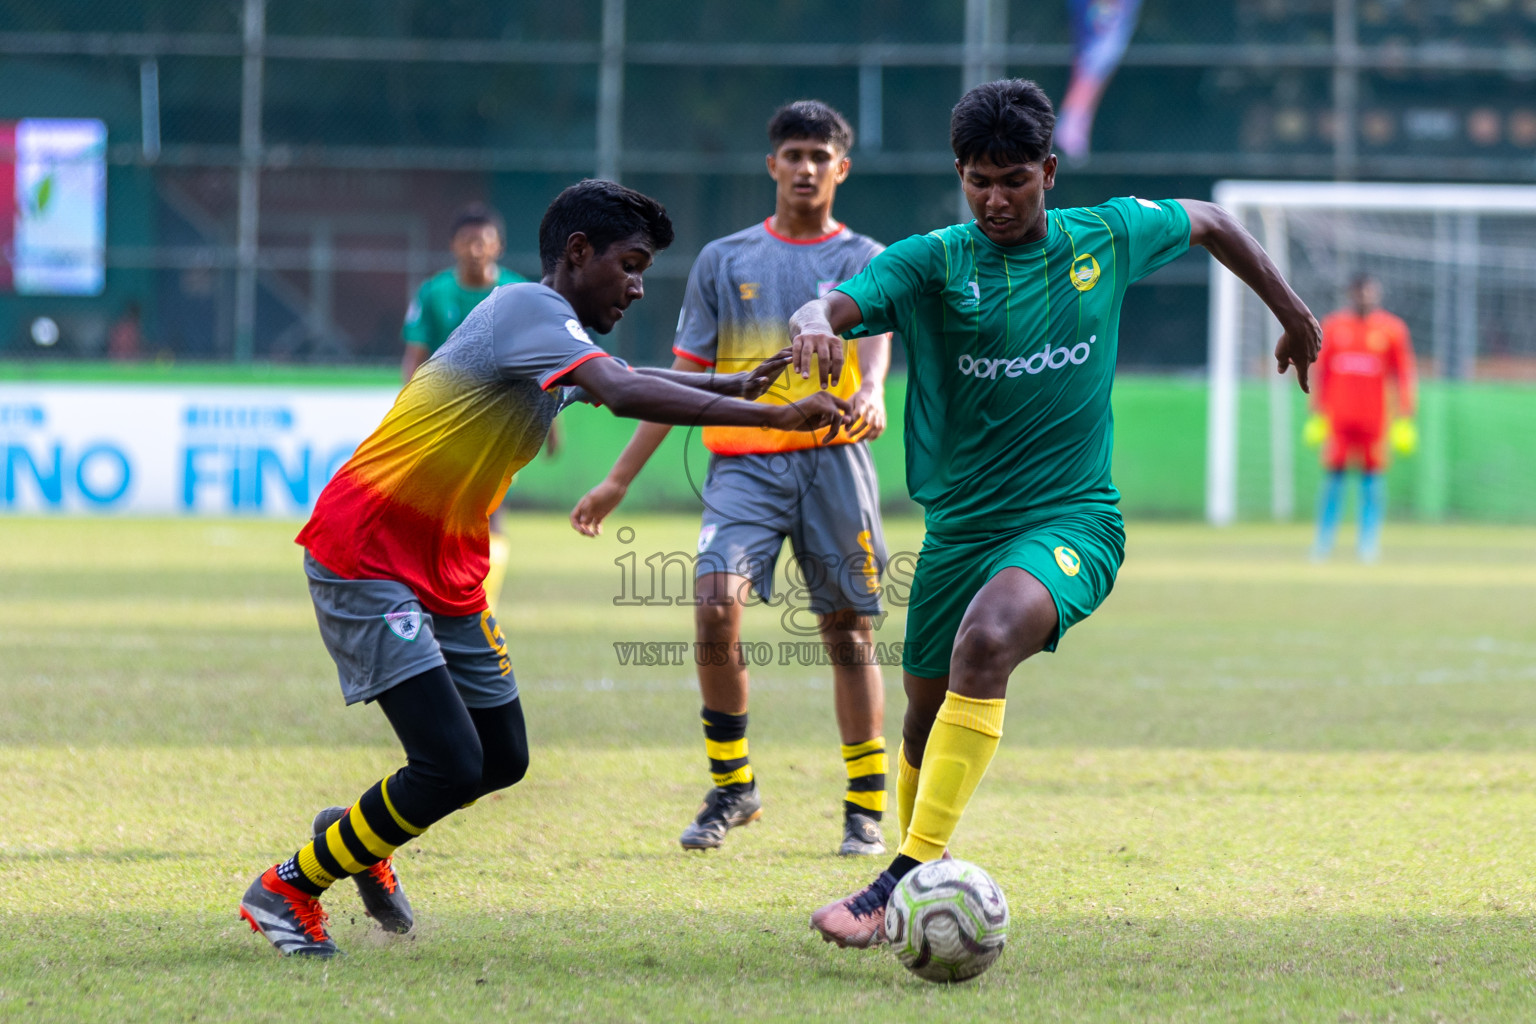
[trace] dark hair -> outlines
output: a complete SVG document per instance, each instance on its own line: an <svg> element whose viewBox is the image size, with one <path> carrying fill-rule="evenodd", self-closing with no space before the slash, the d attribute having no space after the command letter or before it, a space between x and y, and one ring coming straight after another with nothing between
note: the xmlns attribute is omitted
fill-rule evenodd
<svg viewBox="0 0 1536 1024"><path fill-rule="evenodd" d="M489 225L495 228L504 242L506 233L504 220L497 211L483 203L473 202L463 206L456 211L451 224L450 238L455 238L462 228Z"/></svg>
<svg viewBox="0 0 1536 1024"><path fill-rule="evenodd" d="M1380 287L1379 279L1373 274L1369 272L1361 272L1356 274L1351 278L1350 287L1353 290L1359 290L1364 288L1368 285L1374 284Z"/></svg>
<svg viewBox="0 0 1536 1024"><path fill-rule="evenodd" d="M830 144L845 155L851 149L854 139L853 129L843 115L825 103L815 100L801 100L784 105L773 114L768 123L768 138L774 151L786 140L800 138L812 139Z"/></svg>
<svg viewBox="0 0 1536 1024"><path fill-rule="evenodd" d="M656 252L667 248L674 239L673 227L665 208L657 201L639 192L607 180L587 179L565 189L550 203L539 227L539 247L542 271L546 274L553 272L563 257L568 239L573 233L581 232L599 254L615 243L642 233Z"/></svg>
<svg viewBox="0 0 1536 1024"><path fill-rule="evenodd" d="M999 166L1042 162L1050 153L1056 118L1050 100L1036 82L1020 79L1005 79L982 84L968 91L951 111L951 146L962 167L984 158Z"/></svg>

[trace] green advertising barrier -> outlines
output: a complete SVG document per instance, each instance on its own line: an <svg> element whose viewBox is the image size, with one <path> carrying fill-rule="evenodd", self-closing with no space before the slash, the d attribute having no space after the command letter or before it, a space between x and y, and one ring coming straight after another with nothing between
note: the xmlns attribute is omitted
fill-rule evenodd
<svg viewBox="0 0 1536 1024"><path fill-rule="evenodd" d="M1422 384L1416 418L1420 440L1418 450L1409 456L1392 454L1387 474L1388 510L1393 517L1430 522L1452 521L1536 522L1536 386L1521 383L1428 381ZM1269 393L1266 384L1250 384L1241 393L1239 423L1239 516L1249 520L1270 518L1273 481L1269 436ZM1290 421L1294 426L1292 478L1295 496L1295 518L1311 517L1323 476L1318 449L1304 446L1298 434L1308 413L1305 397L1292 389L1288 394Z"/></svg>
<svg viewBox="0 0 1536 1024"><path fill-rule="evenodd" d="M1528 384L1427 382L1422 389L1419 414L1420 448L1412 457L1395 457L1388 472L1389 510L1393 516L1431 522L1448 520L1536 523L1536 387ZM1127 517L1196 519L1204 515L1207 386L1203 376L1123 374L1116 381L1114 476ZM0 362L0 381L147 384L203 384L342 387L394 387L399 373L391 368L76 363L62 362ZM557 452L543 455L520 473L508 500L514 506L566 510L605 474L633 432L633 423L600 409L577 405L560 415ZM697 430L676 427L632 487L625 506L634 510L695 510L709 459ZM1267 382L1254 381L1241 388L1239 418L1239 514L1248 520L1271 518L1274 477L1270 456L1271 393ZM888 514L921 512L906 496L900 426L906 379L895 376L887 386L888 431L870 446ZM1299 430L1307 415L1306 398L1292 386L1281 392L1292 427L1292 519L1311 518L1322 477L1317 450L1302 445Z"/></svg>
<svg viewBox="0 0 1536 1024"><path fill-rule="evenodd" d="M1205 388L1200 380L1129 377L1117 382L1115 395L1116 445L1114 471L1128 514L1186 518L1203 515ZM561 415L559 445L554 458L541 458L520 473L509 499L513 505L566 508L588 488L602 479L633 432L633 425L599 409L580 406ZM695 509L709 459L698 430L676 427L631 487L625 506L636 509ZM905 377L894 377L887 383L888 430L869 446L879 479L882 502L888 514L922 512L907 496L901 428L906 386Z"/></svg>

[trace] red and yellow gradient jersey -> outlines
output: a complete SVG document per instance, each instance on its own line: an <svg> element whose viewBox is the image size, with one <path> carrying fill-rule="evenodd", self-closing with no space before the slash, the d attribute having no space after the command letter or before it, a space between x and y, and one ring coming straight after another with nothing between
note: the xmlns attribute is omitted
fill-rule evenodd
<svg viewBox="0 0 1536 1024"><path fill-rule="evenodd" d="M724 374L751 369L789 344L788 320L804 303L820 297L861 271L882 248L879 244L842 226L822 238L798 240L776 234L767 221L709 243L700 253L690 274L673 348L674 354ZM719 455L735 455L795 450L818 446L825 432L780 431L767 428L710 426L703 429L705 447ZM815 374L806 380L787 370L759 401L781 404L798 401L820 389ZM861 384L856 345L848 344L841 381L830 391L849 399ZM832 444L848 443L846 432L840 432Z"/></svg>
<svg viewBox="0 0 1536 1024"><path fill-rule="evenodd" d="M500 286L472 311L447 342L412 377L385 418L325 487L297 540L324 566L344 578L394 579L410 587L428 611L448 615L477 614L488 606L482 585L488 566L489 514L499 505L514 474L538 454L561 402L560 378L587 360L608 355L588 338L567 300L540 283Z"/></svg>
<svg viewBox="0 0 1536 1024"><path fill-rule="evenodd" d="M1315 371L1318 409L1328 418L1334 430L1371 434L1384 430L1387 416L1386 387L1389 380L1396 386L1398 415L1412 416L1415 405L1415 361L1406 324L1393 314L1377 309L1363 317L1352 310L1335 311L1322 322L1323 342Z"/></svg>

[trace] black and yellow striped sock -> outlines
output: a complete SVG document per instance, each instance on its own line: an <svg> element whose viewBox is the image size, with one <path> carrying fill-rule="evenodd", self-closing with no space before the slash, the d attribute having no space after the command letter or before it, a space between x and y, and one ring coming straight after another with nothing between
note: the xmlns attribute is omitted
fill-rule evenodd
<svg viewBox="0 0 1536 1024"><path fill-rule="evenodd" d="M754 781L754 774L749 761L746 735L748 714L733 715L710 710L706 707L701 710L701 718L704 726L706 751L709 759L711 776L716 787L747 787Z"/></svg>
<svg viewBox="0 0 1536 1024"><path fill-rule="evenodd" d="M841 749L848 777L848 783L845 795L845 813L862 813L880 821L887 806L887 785L888 759L883 736L878 736L858 744L843 744Z"/></svg>
<svg viewBox="0 0 1536 1024"><path fill-rule="evenodd" d="M314 839L277 867L278 876L301 891L318 896L340 879L361 873L390 856L396 848L426 831L403 818L390 800L387 778L370 788L321 836Z"/></svg>

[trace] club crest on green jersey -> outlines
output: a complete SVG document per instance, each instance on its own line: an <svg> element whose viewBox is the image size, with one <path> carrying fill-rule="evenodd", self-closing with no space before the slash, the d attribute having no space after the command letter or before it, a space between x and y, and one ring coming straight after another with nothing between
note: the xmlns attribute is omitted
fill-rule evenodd
<svg viewBox="0 0 1536 1024"><path fill-rule="evenodd" d="M1081 292L1087 292L1095 286L1100 277L1101 272L1100 267L1092 254L1085 254L1075 258L1072 264L1069 277L1074 288Z"/></svg>
<svg viewBox="0 0 1536 1024"><path fill-rule="evenodd" d="M1062 572L1069 576L1076 576L1080 569L1080 559L1074 550L1065 546L1057 546L1053 553L1058 566Z"/></svg>

